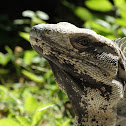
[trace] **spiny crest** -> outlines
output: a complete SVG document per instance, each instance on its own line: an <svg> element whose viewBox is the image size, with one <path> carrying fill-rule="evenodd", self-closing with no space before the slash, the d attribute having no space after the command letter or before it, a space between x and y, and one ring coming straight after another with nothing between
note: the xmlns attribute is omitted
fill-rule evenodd
<svg viewBox="0 0 126 126"><path fill-rule="evenodd" d="M116 42L124 54L126 58L126 37L122 37L124 38L119 38L112 41Z"/></svg>

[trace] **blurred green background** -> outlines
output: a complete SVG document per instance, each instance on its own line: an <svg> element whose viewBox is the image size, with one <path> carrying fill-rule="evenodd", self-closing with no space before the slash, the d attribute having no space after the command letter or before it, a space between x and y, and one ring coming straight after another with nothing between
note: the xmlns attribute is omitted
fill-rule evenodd
<svg viewBox="0 0 126 126"><path fill-rule="evenodd" d="M14 0L12 1L3 1L2 5L0 9L0 126L73 126L74 120L74 113L68 99L67 95L62 92L57 86L52 73L48 64L45 59L39 56L31 47L29 41L29 32L32 26L42 23L57 23L62 21L66 21L76 25L77 26L91 29L104 36L110 39L113 39L126 36L126 0L61 0L54 0L52 1L48 0L44 1L40 0L33 1L18 1Z"/></svg>

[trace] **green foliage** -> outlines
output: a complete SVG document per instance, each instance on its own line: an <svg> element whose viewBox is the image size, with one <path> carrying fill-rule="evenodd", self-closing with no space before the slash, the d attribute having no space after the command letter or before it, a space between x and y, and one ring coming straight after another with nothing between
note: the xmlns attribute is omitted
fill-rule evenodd
<svg viewBox="0 0 126 126"><path fill-rule="evenodd" d="M109 1L110 0L86 0L85 5L86 3L87 7L89 7L91 9L99 11L103 11L103 12L112 10L113 6L112 5Z"/></svg>
<svg viewBox="0 0 126 126"><path fill-rule="evenodd" d="M26 40L29 41L29 33L23 32L19 32L19 36L20 36Z"/></svg>
<svg viewBox="0 0 126 126"><path fill-rule="evenodd" d="M105 36L111 39L116 39L114 38L122 37L126 35L126 1L124 0L113 0L114 4L114 5L111 4L109 0L86 0L84 3L85 7L77 6L76 6L72 3L69 2L65 0L63 2L64 5L74 12L74 14L78 17L83 21L84 21L84 25L82 25L86 28L92 29L93 30L100 34ZM116 15L116 17L110 16L109 13L108 14L104 14L106 12L110 12L108 11L114 11ZM94 13L92 10L94 10L100 12L99 14ZM104 13L102 14L100 13Z"/></svg>
<svg viewBox="0 0 126 126"><path fill-rule="evenodd" d="M83 20L88 20L92 19L92 15L88 10L88 9L81 7L77 7L74 11L75 14Z"/></svg>
<svg viewBox="0 0 126 126"><path fill-rule="evenodd" d="M15 119L11 118L8 118L4 119L0 119L0 126L23 126L19 124ZM26 126L27 126L27 125L26 124Z"/></svg>

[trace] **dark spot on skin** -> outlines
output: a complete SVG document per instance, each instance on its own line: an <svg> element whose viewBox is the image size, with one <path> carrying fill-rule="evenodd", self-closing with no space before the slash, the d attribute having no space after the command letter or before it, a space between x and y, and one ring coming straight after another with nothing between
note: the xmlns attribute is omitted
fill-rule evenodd
<svg viewBox="0 0 126 126"><path fill-rule="evenodd" d="M96 121L95 117L94 119L93 117L92 122Z"/></svg>
<svg viewBox="0 0 126 126"><path fill-rule="evenodd" d="M38 42L39 42L39 39L35 38L35 41Z"/></svg>
<svg viewBox="0 0 126 126"><path fill-rule="evenodd" d="M85 75L86 73L88 72L84 70Z"/></svg>
<svg viewBox="0 0 126 126"><path fill-rule="evenodd" d="M105 120L108 120L108 118L105 118Z"/></svg>
<svg viewBox="0 0 126 126"><path fill-rule="evenodd" d="M91 98L91 100L94 100L94 98Z"/></svg>
<svg viewBox="0 0 126 126"><path fill-rule="evenodd" d="M101 107L100 108L100 109L106 111L108 106L109 105L105 105Z"/></svg>
<svg viewBox="0 0 126 126"><path fill-rule="evenodd" d="M106 77L109 75L106 73L101 73Z"/></svg>

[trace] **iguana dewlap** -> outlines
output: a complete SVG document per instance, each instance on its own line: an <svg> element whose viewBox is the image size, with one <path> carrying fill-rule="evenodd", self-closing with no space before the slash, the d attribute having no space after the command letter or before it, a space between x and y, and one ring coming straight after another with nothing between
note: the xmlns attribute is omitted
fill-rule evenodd
<svg viewBox="0 0 126 126"><path fill-rule="evenodd" d="M126 46L125 38L112 41L98 34L91 30L77 27L69 23L65 22L63 22L56 24L42 24L34 26L31 30L30 35L30 41L32 46L35 51L47 60L50 65L53 72L56 80L60 88L67 94L75 112L75 126L126 126L126 98L125 100L126 95L125 91L126 71L126 49L125 44Z"/></svg>

